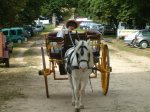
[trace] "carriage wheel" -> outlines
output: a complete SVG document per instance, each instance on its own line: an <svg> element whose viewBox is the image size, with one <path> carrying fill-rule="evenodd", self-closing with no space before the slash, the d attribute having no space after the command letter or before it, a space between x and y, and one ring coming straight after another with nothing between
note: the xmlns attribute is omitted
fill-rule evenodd
<svg viewBox="0 0 150 112"><path fill-rule="evenodd" d="M101 55L101 66L100 64L101 77L102 91L104 95L106 95L108 91L109 85L109 78L111 69L110 69L109 54L108 46L106 45L105 44L102 48Z"/></svg>

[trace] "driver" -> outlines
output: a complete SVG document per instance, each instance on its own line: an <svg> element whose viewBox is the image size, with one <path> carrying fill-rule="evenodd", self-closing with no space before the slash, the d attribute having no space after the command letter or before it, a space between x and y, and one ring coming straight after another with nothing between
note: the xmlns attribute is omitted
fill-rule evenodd
<svg viewBox="0 0 150 112"><path fill-rule="evenodd" d="M78 27L78 23L74 20L68 20L66 23L66 29L64 25L63 27L64 28L57 33L57 37L59 37L63 38L65 34L66 34L70 33Z"/></svg>

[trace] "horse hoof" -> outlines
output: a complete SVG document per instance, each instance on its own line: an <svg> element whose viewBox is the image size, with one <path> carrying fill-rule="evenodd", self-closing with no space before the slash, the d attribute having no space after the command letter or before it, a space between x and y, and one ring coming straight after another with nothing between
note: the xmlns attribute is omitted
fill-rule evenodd
<svg viewBox="0 0 150 112"><path fill-rule="evenodd" d="M76 107L75 112L80 112L80 110L81 109L77 108Z"/></svg>
<svg viewBox="0 0 150 112"><path fill-rule="evenodd" d="M80 105L80 109L84 109L84 105Z"/></svg>
<svg viewBox="0 0 150 112"><path fill-rule="evenodd" d="M72 106L75 106L75 102L72 102Z"/></svg>

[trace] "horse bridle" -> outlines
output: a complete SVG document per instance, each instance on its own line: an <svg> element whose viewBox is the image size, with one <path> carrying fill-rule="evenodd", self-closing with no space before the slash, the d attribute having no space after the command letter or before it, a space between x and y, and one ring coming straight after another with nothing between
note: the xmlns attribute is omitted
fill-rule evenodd
<svg viewBox="0 0 150 112"><path fill-rule="evenodd" d="M81 62L87 62L88 68L89 68L90 55L90 53L88 53L88 60L83 60L85 59L79 60L79 54L77 52L76 54L78 66ZM83 45L83 41L81 46L80 46L78 50L81 49L81 55L84 55L84 53L83 49L85 48L87 50L89 49L87 47Z"/></svg>

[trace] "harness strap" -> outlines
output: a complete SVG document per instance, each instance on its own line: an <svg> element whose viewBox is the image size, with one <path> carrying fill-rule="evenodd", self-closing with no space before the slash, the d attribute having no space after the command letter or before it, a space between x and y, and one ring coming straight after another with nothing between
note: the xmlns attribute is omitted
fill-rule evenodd
<svg viewBox="0 0 150 112"><path fill-rule="evenodd" d="M69 31L69 37L73 46L74 48L75 46L75 45L72 39L71 34Z"/></svg>
<svg viewBox="0 0 150 112"><path fill-rule="evenodd" d="M74 59L70 60L72 55L74 51L74 50L68 55L67 68L67 72L71 74L72 69L71 65L73 60Z"/></svg>

